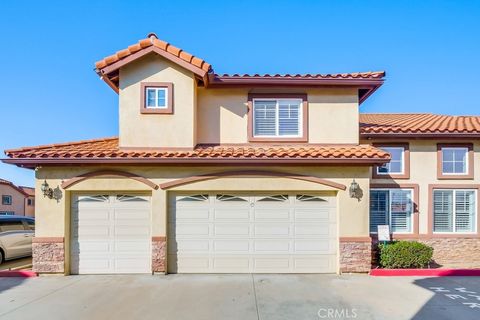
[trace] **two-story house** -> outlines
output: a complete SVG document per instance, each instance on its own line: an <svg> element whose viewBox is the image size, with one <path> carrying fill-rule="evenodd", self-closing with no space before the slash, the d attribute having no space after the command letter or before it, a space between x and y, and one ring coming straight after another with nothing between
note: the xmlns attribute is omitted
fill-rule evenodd
<svg viewBox="0 0 480 320"><path fill-rule="evenodd" d="M435 260L439 265L480 267L480 252L477 224L479 176L473 169L479 162L480 118L410 114L367 115L358 113L361 104L384 83L384 72L314 75L217 75L210 64L150 34L147 38L96 63L96 73L119 95L119 133L117 137L7 150L4 162L36 170L37 209L36 232L33 245L33 267L37 272L74 274L97 273L314 273L365 272L372 267L372 247L377 225L389 224L395 238L405 238L428 242L435 247Z"/></svg>
<svg viewBox="0 0 480 320"><path fill-rule="evenodd" d="M27 187L23 186L16 186L13 182L0 178L0 195L1 199L0 206L0 215L23 215L33 217L35 216L34 207L35 209L35 192L34 188Z"/></svg>

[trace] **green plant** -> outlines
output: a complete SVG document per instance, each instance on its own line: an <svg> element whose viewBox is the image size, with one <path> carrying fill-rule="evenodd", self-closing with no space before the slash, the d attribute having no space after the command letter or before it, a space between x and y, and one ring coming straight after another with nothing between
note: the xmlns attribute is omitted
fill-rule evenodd
<svg viewBox="0 0 480 320"><path fill-rule="evenodd" d="M386 244L379 244L380 258L380 266L384 268L398 269L413 268L423 268L428 266L432 259L433 252L433 248L422 243L414 241L399 241Z"/></svg>

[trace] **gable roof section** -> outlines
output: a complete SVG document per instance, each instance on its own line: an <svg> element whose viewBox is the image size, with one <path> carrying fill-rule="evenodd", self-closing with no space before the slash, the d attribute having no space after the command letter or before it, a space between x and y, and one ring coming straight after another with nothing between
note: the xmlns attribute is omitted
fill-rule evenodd
<svg viewBox="0 0 480 320"><path fill-rule="evenodd" d="M148 54L153 52L191 71L205 81L207 80L206 75L211 69L211 65L202 59L174 46L167 42L158 39L156 35L152 33L145 38L141 40L125 49L119 51L114 54L103 59L95 63L95 70L118 94L118 72L119 68Z"/></svg>
<svg viewBox="0 0 480 320"><path fill-rule="evenodd" d="M388 153L369 145L273 145L269 146L261 145L235 145L227 146L198 145L192 150L121 150L118 145L118 138L104 138L106 139L87 140L83 141L7 150L5 152L10 159L3 160L4 162L32 168L40 164L64 164L87 163L92 164L107 163L111 164L134 163L159 164L180 163L251 163L290 163L294 164L309 163L317 164L328 163L383 163L389 161L390 157Z"/></svg>
<svg viewBox="0 0 480 320"><path fill-rule="evenodd" d="M324 74L267 75L252 74L254 75L243 74L223 75L215 74L211 65L204 60L170 44L170 43L160 40L154 33L150 33L146 38L141 40L125 49L119 51L95 63L95 70L100 77L113 89L118 93L119 79L119 69L125 65L142 57L153 52L194 73L205 87L246 86L303 86L305 87L329 85L354 87L359 89L359 99L361 103L370 95L383 84L385 71L354 73Z"/></svg>
<svg viewBox="0 0 480 320"><path fill-rule="evenodd" d="M362 137L393 137L397 138L406 137L418 137L422 138L437 137L451 137L480 138L480 116L457 116L441 115L426 113L404 113L400 114L360 114L360 133Z"/></svg>
<svg viewBox="0 0 480 320"><path fill-rule="evenodd" d="M29 196L29 193L26 191L21 187L16 186L13 182L3 179L0 178L0 184L7 185L14 189L25 196Z"/></svg>

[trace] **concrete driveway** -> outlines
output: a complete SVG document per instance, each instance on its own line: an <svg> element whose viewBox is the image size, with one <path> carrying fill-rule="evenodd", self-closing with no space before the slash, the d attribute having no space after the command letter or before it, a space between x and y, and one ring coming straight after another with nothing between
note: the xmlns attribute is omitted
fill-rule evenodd
<svg viewBox="0 0 480 320"><path fill-rule="evenodd" d="M24 279L16 278L0 278L0 319L186 319L190 320L209 319L358 319L480 319L480 278L466 277L432 278L377 278L361 275L248 275L179 275L157 276L141 275L46 277Z"/></svg>

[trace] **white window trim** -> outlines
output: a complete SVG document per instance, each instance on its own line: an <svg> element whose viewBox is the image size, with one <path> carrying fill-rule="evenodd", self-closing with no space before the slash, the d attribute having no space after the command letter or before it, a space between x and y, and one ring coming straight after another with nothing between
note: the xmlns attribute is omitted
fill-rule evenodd
<svg viewBox="0 0 480 320"><path fill-rule="evenodd" d="M389 197L388 219L388 223L391 233L396 235L401 234L413 234L413 231L415 227L414 225L414 221L413 217L415 213L415 209L414 207L415 205L413 195L414 197L414 190L409 188L371 188L370 191L388 191ZM412 204L411 212L410 217L410 231L403 231L399 232L397 231L393 232L391 225L391 214L392 216L391 207L392 192L389 192L393 190L398 191L398 190L403 191L409 191L410 193L410 197ZM369 233L373 234L377 234L379 232L374 231ZM370 218L370 207L369 209L369 220ZM369 223L369 227L370 229L370 225Z"/></svg>
<svg viewBox="0 0 480 320"><path fill-rule="evenodd" d="M401 164L402 170L399 172L381 172L378 170L382 167L378 166L377 165L376 172L377 170L377 175L399 175L404 174L405 170L405 148L403 147L391 147L387 146L383 147L379 146L379 148L383 150L384 149L388 148L389 149L400 149L402 150L401 157Z"/></svg>
<svg viewBox="0 0 480 320"><path fill-rule="evenodd" d="M253 107L252 114L253 126L252 130L253 130L252 134L254 138L301 138L303 135L303 100L298 98L254 98L252 102L252 109ZM276 101L275 127L276 135L255 135L255 101ZM285 135L279 136L279 100L284 101L299 101L299 122L298 120L299 125L298 134L296 135Z"/></svg>
<svg viewBox="0 0 480 320"><path fill-rule="evenodd" d="M465 147L442 147L441 150L441 158L442 162L441 165L442 171L442 175L448 176L449 175L468 175L469 173L469 148ZM443 171L444 156L443 151L444 149L457 150L464 150L465 152L465 172L461 173L454 173L456 172L448 173Z"/></svg>
<svg viewBox="0 0 480 320"><path fill-rule="evenodd" d="M169 88L165 87L146 86L145 89L145 99L144 103L145 105L145 109L168 109L169 102L168 99L168 89ZM148 106L148 90L155 90L155 106ZM159 106L157 105L158 101L158 91L164 91L165 93L165 105L163 106Z"/></svg>
<svg viewBox="0 0 480 320"><path fill-rule="evenodd" d="M1 198L1 205L12 205L13 203L13 197L10 195L2 195ZM9 203L3 203L5 202L3 200L5 196L7 200L8 199L9 199Z"/></svg>
<svg viewBox="0 0 480 320"><path fill-rule="evenodd" d="M452 211L453 217L452 216L453 222L452 221L454 231L448 232L438 232L434 231L434 222L435 214L434 203L432 203L432 233L441 235L443 234L447 235L451 234L460 235L465 234L463 235L477 234L478 214L478 209L477 211L478 206L477 202L478 200L477 189L445 189L433 189L432 194L432 201L434 201L433 193L438 190L445 191L453 191L453 200L452 205L453 213ZM456 191L474 191L475 204L474 208L475 212L474 217L474 231L467 232L465 231L457 232L456 229Z"/></svg>

